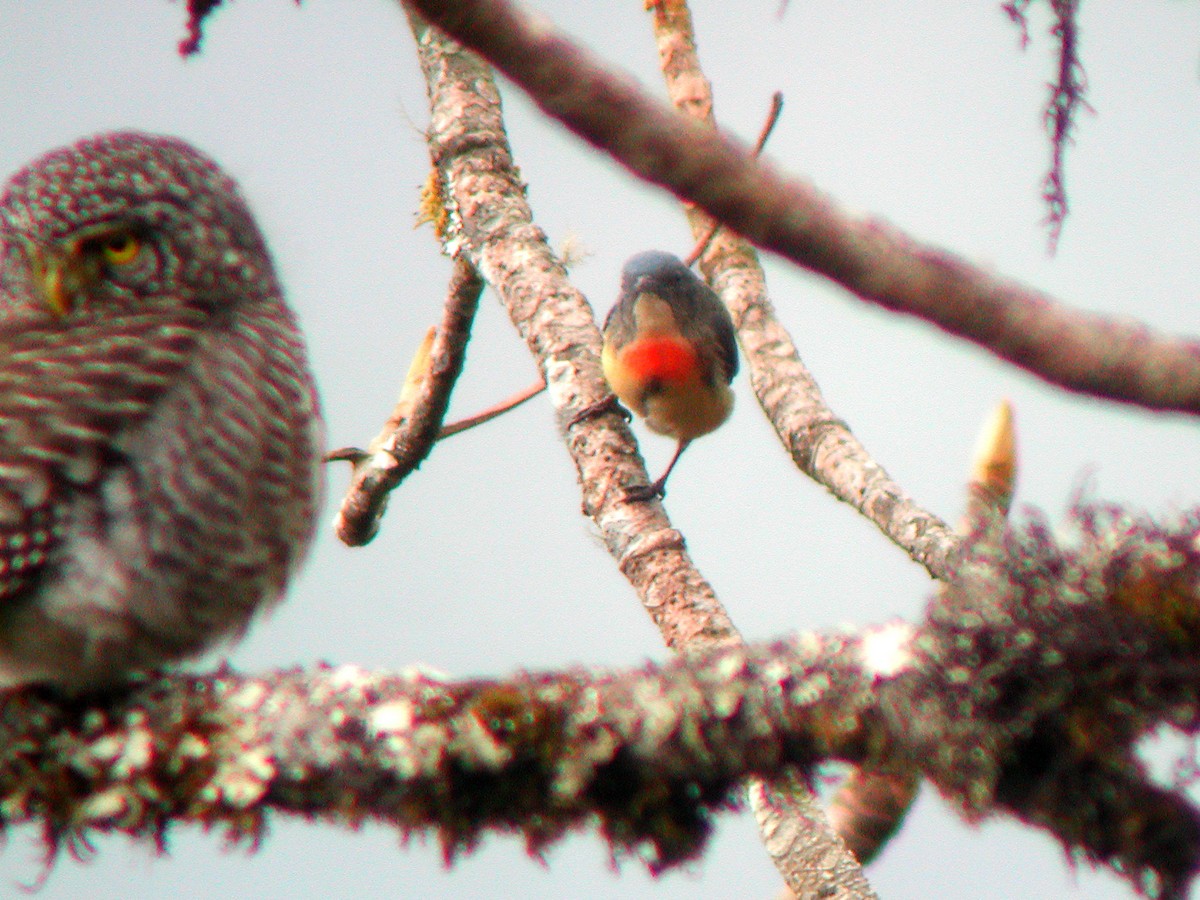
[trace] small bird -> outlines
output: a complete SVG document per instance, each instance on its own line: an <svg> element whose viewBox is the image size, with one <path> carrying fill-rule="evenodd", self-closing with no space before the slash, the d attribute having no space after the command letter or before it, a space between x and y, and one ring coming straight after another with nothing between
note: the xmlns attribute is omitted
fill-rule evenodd
<svg viewBox="0 0 1200 900"><path fill-rule="evenodd" d="M605 377L614 394L653 431L677 439L677 450L663 474L651 485L629 491L630 500L664 496L666 480L689 442L718 428L729 416L735 399L729 385L739 369L735 329L727 309L714 292L678 258L666 252L650 251L633 256L623 268L620 295L605 321L602 366Z"/></svg>
<svg viewBox="0 0 1200 900"><path fill-rule="evenodd" d="M0 196L0 687L43 683L72 694L119 685L131 672L177 661L241 634L256 611L278 599L311 539L319 493L323 439L315 389L294 316L285 303L264 242L234 182L197 150L176 139L128 132L99 135L47 154L11 178Z"/></svg>

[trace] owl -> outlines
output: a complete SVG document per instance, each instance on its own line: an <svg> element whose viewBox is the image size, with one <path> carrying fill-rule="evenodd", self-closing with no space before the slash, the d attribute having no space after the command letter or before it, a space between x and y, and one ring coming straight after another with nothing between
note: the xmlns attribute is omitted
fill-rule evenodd
<svg viewBox="0 0 1200 900"><path fill-rule="evenodd" d="M207 157L178 139L127 132L102 134L53 151L11 177L0 197L0 687L42 683L73 694L113 686L133 672L182 660L242 633L257 611L277 601L311 540L320 492L322 429L315 387L294 315L284 301L266 245L235 183Z"/></svg>

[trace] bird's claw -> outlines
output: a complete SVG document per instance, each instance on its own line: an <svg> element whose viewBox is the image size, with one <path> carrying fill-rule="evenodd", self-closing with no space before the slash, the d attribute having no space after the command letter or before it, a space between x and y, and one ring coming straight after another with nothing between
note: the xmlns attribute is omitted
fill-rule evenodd
<svg viewBox="0 0 1200 900"><path fill-rule="evenodd" d="M624 496L625 502L648 502L653 500L665 498L665 484L661 480L647 485L636 485L627 488Z"/></svg>
<svg viewBox="0 0 1200 900"><path fill-rule="evenodd" d="M600 400L590 404L572 416L568 423L568 429L572 428L587 419L609 412L616 412L623 416L627 422L632 420L632 413L621 404L615 394L610 393Z"/></svg>

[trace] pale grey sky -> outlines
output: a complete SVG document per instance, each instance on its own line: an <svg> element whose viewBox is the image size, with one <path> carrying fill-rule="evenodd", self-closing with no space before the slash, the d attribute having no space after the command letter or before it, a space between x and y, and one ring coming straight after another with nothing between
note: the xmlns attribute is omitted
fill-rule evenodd
<svg viewBox="0 0 1200 900"><path fill-rule="evenodd" d="M1096 116L1082 115L1068 164L1073 211L1056 258L1047 258L1038 186L1049 154L1039 121L1054 58L1042 9L1033 10L1033 45L1024 54L998 3L793 2L777 21L778 0L694 1L701 51L723 125L752 140L774 90L785 92L786 110L767 152L841 201L1080 306L1144 319L1169 332L1196 331L1200 137L1200 9L1194 3L1084 4L1081 44ZM291 300L303 319L328 418L330 446L366 442L387 413L415 342L437 318L449 268L427 229L412 229L418 188L426 173L424 89L404 17L389 0L241 0L211 19L202 57L178 59L184 5L153 0L0 0L0 171L6 175L39 153L93 131L130 127L179 135L209 152L240 181L266 233ZM334 467L318 545L292 594L231 656L245 670L327 661L396 668L420 661L459 676L575 664L626 666L667 655L647 618L579 512L579 492L546 402L536 400L505 418L444 443L394 497L380 537L366 550L340 547L327 526L347 473ZM883 313L786 264L768 261L770 293L833 407L915 498L945 517L957 517L971 447L983 416L1004 395L1015 402L1023 465L1018 501L1058 514L1087 472L1099 496L1165 512L1198 502L1195 424L1065 396L927 326ZM615 871L591 832L552 848L544 866L527 859L514 839L497 836L447 872L433 843L400 844L386 828L355 833L277 818L261 853L223 852L219 837L184 828L173 835L169 859L120 838L101 840L90 864L62 859L40 898L771 897L779 883L746 814L724 814L705 859L653 882L634 860ZM921 613L929 579L867 524L795 472L764 422L743 375L731 423L694 445L673 476L666 508L747 638ZM541 118L523 95L505 87L509 131L537 219L556 245L573 235L592 255L572 273L601 315L612 301L621 262L643 248L684 252L691 243L676 204ZM1051 839L1006 820L968 828L929 790L869 876L883 898L1113 898L1133 895L1119 879L1069 864ZM661 94L655 51L641 0L542 3L557 22ZM486 297L452 414L469 414L533 380L534 367L493 296ZM17 831L0 854L0 896L40 874L31 832ZM672 443L649 435L643 445L653 472L669 458Z"/></svg>

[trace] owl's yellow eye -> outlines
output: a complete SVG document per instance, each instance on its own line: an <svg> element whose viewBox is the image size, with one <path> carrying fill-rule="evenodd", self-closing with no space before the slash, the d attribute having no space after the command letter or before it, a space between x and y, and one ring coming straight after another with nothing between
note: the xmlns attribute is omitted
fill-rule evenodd
<svg viewBox="0 0 1200 900"><path fill-rule="evenodd" d="M136 258L142 246L141 240L135 235L128 232L116 232L103 238L100 243L100 251L105 261L110 264L120 266L128 264Z"/></svg>

